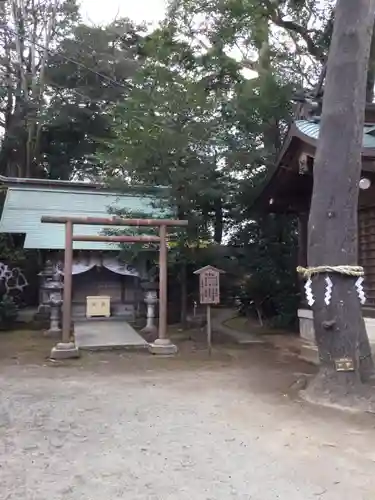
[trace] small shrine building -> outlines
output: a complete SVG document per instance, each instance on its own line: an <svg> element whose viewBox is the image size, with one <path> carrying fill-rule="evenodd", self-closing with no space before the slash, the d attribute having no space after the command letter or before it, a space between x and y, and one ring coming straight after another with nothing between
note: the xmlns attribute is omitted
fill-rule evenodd
<svg viewBox="0 0 375 500"><path fill-rule="evenodd" d="M79 182L10 178L0 177L0 181L6 188L6 196L0 223L0 232L22 236L24 248L40 250L44 264L48 262L63 274L65 239L65 229L63 224L44 224L40 221L43 216L90 217L105 218L116 210L131 214L145 214L155 218L161 217L166 214L157 206L163 194L163 188L131 187L128 192L118 192L98 184ZM144 301L144 291L141 286L141 280L147 282L149 278L146 258L138 260L137 264L124 262L119 243L74 241L72 302L73 310L73 317L85 317L87 312L87 296L110 296L111 315L133 321ZM99 226L75 225L73 234L88 235L102 235L109 229Z"/></svg>

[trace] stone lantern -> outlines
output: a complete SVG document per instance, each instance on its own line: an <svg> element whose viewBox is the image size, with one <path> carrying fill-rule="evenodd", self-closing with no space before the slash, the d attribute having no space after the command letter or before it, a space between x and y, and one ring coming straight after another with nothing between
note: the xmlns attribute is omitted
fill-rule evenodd
<svg viewBox="0 0 375 500"><path fill-rule="evenodd" d="M46 333L48 336L55 337L60 337L61 333L60 322L60 316L61 306L63 302L62 295L62 291L64 286L61 280L61 275L57 272L55 272L52 277L52 278L45 282L43 286L43 290L46 294L47 298L46 303L49 307L50 311L50 326Z"/></svg>

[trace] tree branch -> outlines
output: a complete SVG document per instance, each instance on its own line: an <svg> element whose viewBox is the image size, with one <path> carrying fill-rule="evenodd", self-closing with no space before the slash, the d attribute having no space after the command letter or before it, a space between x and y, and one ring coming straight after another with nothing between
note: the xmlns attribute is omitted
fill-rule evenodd
<svg viewBox="0 0 375 500"><path fill-rule="evenodd" d="M274 0L266 0L266 4L268 8L271 21L276 25L288 31L291 31L298 34L306 44L307 49L310 54L323 64L324 64L326 60L326 56L322 50L316 45L314 41L310 36L308 30L303 26L293 21L284 19L282 14L276 5Z"/></svg>

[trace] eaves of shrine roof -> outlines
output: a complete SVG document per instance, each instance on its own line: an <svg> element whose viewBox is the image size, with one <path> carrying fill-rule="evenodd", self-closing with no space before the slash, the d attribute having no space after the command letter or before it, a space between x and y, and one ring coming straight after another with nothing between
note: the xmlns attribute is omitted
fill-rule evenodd
<svg viewBox="0 0 375 500"><path fill-rule="evenodd" d="M315 118L310 120L296 120L290 132L291 134L308 143L315 146L319 138L320 130L320 119ZM362 152L362 156L369 157L375 157L375 124L365 124L363 132ZM338 129L338 134L341 132Z"/></svg>

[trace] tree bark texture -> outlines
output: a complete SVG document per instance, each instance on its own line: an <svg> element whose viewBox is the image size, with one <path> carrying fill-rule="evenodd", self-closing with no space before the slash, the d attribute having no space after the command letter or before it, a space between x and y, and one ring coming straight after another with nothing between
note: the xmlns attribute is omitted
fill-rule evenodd
<svg viewBox="0 0 375 500"><path fill-rule="evenodd" d="M375 23L373 26L372 41L371 39L370 57L368 67L367 77L366 92L366 102L372 103L374 99L375 74Z"/></svg>
<svg viewBox="0 0 375 500"><path fill-rule="evenodd" d="M260 88L260 95L264 95L264 89L267 88L267 80L272 78L271 56L270 37L270 29L268 19L265 18L260 20L254 34L255 38L255 43L258 53L258 69ZM266 157L271 158L271 163L276 160L278 152L281 148L281 138L278 120L271 115L264 121L263 128L263 139ZM267 100L267 94L262 98Z"/></svg>
<svg viewBox="0 0 375 500"><path fill-rule="evenodd" d="M188 291L187 286L188 288L187 277L187 262L181 262L180 273L180 282L181 298L181 302L180 321L182 330L187 328L188 303Z"/></svg>
<svg viewBox="0 0 375 500"><path fill-rule="evenodd" d="M319 141L314 166L314 186L309 221L308 266L330 265L357 265L357 215L365 102L366 94L366 78L374 16L375 0L337 0L334 29L329 53ZM314 324L321 363L321 367L316 388L327 390L346 392L357 386L372 368L371 358L360 363L359 348L370 349L355 284L356 278L330 274L333 286L331 303L327 306L324 301L325 293L325 275L319 275L313 278L313 293L316 301L314 305ZM354 364L354 371L336 372L335 361L340 358L350 358Z"/></svg>
<svg viewBox="0 0 375 500"><path fill-rule="evenodd" d="M222 242L224 227L224 221L223 206L222 199L219 198L215 200L214 205L215 216L214 223L214 242L220 245Z"/></svg>

